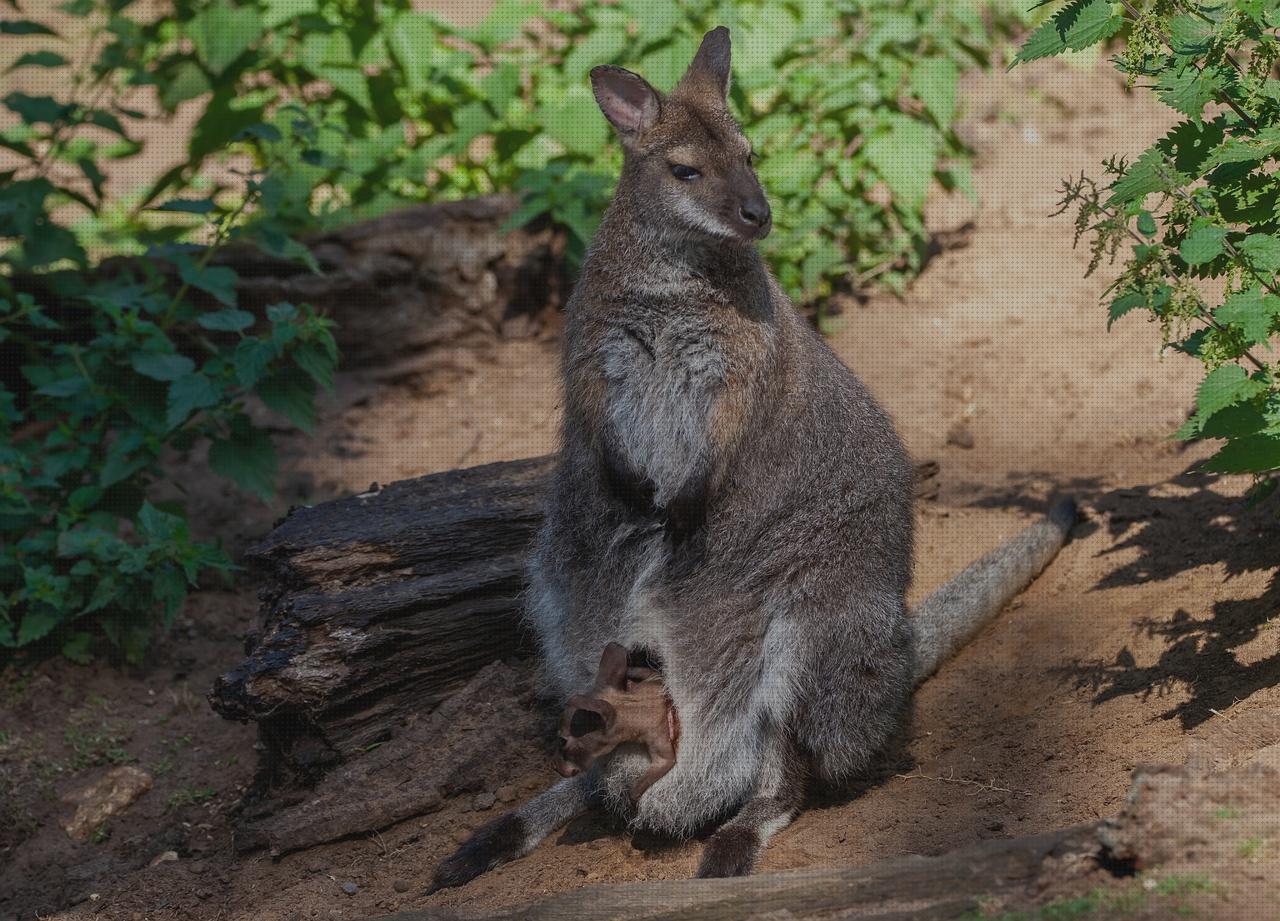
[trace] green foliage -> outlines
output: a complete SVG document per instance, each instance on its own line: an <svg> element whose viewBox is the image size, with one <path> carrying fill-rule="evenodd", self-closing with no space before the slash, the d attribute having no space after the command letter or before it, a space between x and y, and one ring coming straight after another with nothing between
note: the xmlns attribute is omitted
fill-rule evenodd
<svg viewBox="0 0 1280 921"><path fill-rule="evenodd" d="M293 156L282 171L293 205L278 216L295 227L375 215L407 201L462 197L502 190L522 192L521 223L547 217L567 229L569 259L579 259L616 178L620 154L591 93L586 73L596 64L613 63L637 69L661 89L670 89L691 58L703 33L719 23L734 30L734 106L762 158L761 172L775 203L775 230L764 246L785 287L801 301L827 294L833 282L882 282L899 288L921 265L926 241L920 210L932 182L968 192L968 153L953 132L960 73L987 60L994 44L991 22L1008 23L1007 0L619 0L586 0L569 13L515 0L502 0L480 24L464 29L401 0L257 0L177 0L172 16L136 23L119 13L112 58L134 68L137 82L155 84L164 107L197 106L201 112L185 161L145 195L148 201L193 182L211 158L259 122L269 126L246 144L256 155L284 155L296 118L284 105L302 105L316 132L316 143Z"/></svg>
<svg viewBox="0 0 1280 921"><path fill-rule="evenodd" d="M1280 150L1280 83L1273 74L1280 55L1280 0L1158 0L1122 4L1093 0L1071 0L1029 38L1017 58L1024 62L1101 42L1128 27L1126 50L1114 62L1133 85L1140 81L1183 118L1174 128L1132 161L1113 159L1104 165L1108 180L1104 187L1085 177L1065 183L1063 209L1077 207L1077 240L1088 235L1094 270L1104 258L1113 263L1127 246L1118 276L1108 291L1110 323L1138 309L1160 324L1164 344L1202 360L1207 374L1198 390L1196 412L1177 433L1180 439L1224 439L1225 445L1204 465L1207 471L1253 474L1256 500L1274 491L1280 472L1280 367L1273 358L1280 326L1280 176L1274 166Z"/></svg>
<svg viewBox="0 0 1280 921"><path fill-rule="evenodd" d="M123 124L138 117L121 102L127 88L150 77L150 61L129 62L139 27L107 6L83 3L71 10L94 21L92 45L103 50L87 71L73 71L57 52L31 51L14 65L66 69L63 96L8 95L2 101L20 122L0 138L19 163L0 177L0 559L0 651L53 644L74 661L87 661L99 631L131 661L139 659L157 623L168 627L187 593L204 574L230 571L231 563L217 547L193 539L181 504L156 500L153 486L167 478L165 457L208 443L210 467L256 495L271 496L276 457L268 434L251 424L244 405L252 395L304 429L313 419L312 399L318 386L330 386L337 355L329 323L304 306L274 305L259 316L236 305L235 273L213 259L230 240L252 243L282 255L299 254L272 208L290 200L281 171L287 172L294 156L261 157L230 195L172 199L127 219L147 259L114 273L91 270L89 253L73 226L103 220L116 206L105 193L104 171L113 158L135 155L141 148ZM298 123L293 132L302 155L316 135L300 110L281 110ZM4 23L9 35L53 36L52 30L29 21ZM231 60L220 30L209 33L222 60ZM261 126L241 125L261 138L273 136Z"/></svg>

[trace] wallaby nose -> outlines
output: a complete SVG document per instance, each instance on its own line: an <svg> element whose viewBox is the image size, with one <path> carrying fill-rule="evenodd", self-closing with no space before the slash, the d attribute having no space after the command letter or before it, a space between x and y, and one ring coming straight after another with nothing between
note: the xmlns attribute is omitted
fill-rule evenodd
<svg viewBox="0 0 1280 921"><path fill-rule="evenodd" d="M739 212L741 220L756 227L763 227L770 221L771 212L767 202L762 199L757 201L749 201L741 204Z"/></svg>

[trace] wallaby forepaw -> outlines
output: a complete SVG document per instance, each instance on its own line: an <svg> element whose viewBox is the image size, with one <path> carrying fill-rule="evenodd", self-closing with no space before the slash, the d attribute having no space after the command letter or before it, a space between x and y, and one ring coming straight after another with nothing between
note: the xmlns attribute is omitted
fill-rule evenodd
<svg viewBox="0 0 1280 921"><path fill-rule="evenodd" d="M754 867L760 848L759 838L752 829L743 827L721 829L712 836L705 847L696 878L721 878L747 876Z"/></svg>
<svg viewBox="0 0 1280 921"><path fill-rule="evenodd" d="M433 881L425 894L430 894L442 889L461 886L490 870L521 855L525 834L524 822L513 812L480 827L465 844L438 865L433 875Z"/></svg>

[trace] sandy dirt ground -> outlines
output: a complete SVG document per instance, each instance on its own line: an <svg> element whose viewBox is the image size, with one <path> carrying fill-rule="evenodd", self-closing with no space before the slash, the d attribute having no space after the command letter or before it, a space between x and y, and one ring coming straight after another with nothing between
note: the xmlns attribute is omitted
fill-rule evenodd
<svg viewBox="0 0 1280 921"><path fill-rule="evenodd" d="M940 496L920 505L916 598L1030 521L1054 491L1075 493L1084 511L1074 539L1036 583L919 692L903 756L848 795L820 798L767 849L761 871L941 852L986 838L1023 835L1085 822L1120 811L1135 767L1149 763L1237 766L1280 739L1277 520L1239 500L1247 483L1193 472L1209 450L1166 441L1191 407L1199 368L1179 355L1159 356L1159 331L1131 316L1108 333L1100 300L1107 273L1085 280L1086 254L1071 250L1071 221L1053 216L1058 181L1117 153L1137 153L1168 125L1166 113L1144 96L1129 96L1111 72L1053 63L970 79L964 130L977 152L978 205L942 200L931 207L930 224L957 244L938 255L904 299L881 295L844 309L830 344L890 408L913 454L941 461ZM605 817L589 816L553 835L529 856L458 890L423 896L431 868L472 829L552 782L546 738L524 734L436 811L369 836L286 856L235 855L228 814L254 773L253 730L218 720L202 700L214 676L237 660L240 636L255 618L252 588L194 597L152 663L138 672L53 662L0 680L0 918L67 912L66 917L244 919L362 918L393 910L435 907L482 912L599 882L688 877L697 865L698 842L656 847L632 839ZM332 404L314 440L286 439L286 489L270 508L211 487L195 512L234 549L262 534L284 508L431 471L551 451L559 415L555 341L504 343L492 364L444 388L398 388ZM1178 856L1205 884L1188 908L1210 917L1259 917L1280 839L1240 837L1226 821L1218 847ZM60 826L75 809L66 798L123 761L149 771L154 786L91 841L72 844Z"/></svg>

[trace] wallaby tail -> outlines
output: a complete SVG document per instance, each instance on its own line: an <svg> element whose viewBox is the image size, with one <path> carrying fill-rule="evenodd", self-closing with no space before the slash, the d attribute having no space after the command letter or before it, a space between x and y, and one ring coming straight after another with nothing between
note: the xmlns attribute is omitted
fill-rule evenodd
<svg viewBox="0 0 1280 921"><path fill-rule="evenodd" d="M912 611L912 620L916 634L917 656L915 675L916 684L922 682L971 639L1044 569L1065 542L1076 519L1077 509L1074 500L1067 498L1056 503L1045 518L1027 528L1018 535L973 563L930 595Z"/></svg>

